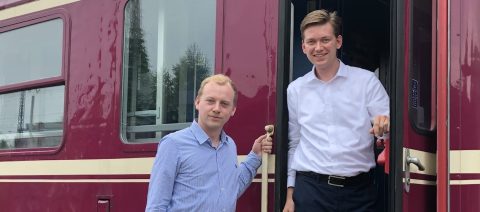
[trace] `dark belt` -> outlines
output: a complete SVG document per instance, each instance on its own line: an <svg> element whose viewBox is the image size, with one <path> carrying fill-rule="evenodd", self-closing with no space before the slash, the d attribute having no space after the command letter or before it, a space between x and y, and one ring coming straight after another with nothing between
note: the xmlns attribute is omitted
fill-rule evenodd
<svg viewBox="0 0 480 212"><path fill-rule="evenodd" d="M296 172L297 174L305 176L315 180L321 183L326 183L329 185L340 187L350 186L363 184L371 182L372 180L373 169L368 172L362 173L355 176L349 177L340 176L334 175L326 175L313 172L309 172L299 171Z"/></svg>

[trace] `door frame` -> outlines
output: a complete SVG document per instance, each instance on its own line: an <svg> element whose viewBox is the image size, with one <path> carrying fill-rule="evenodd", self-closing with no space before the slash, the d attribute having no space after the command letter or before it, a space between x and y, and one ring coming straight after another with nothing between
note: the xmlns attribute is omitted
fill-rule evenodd
<svg viewBox="0 0 480 212"><path fill-rule="evenodd" d="M287 97L287 88L290 81L290 75L291 59L290 55L291 43L291 1L289 0L279 0L278 23L277 65L276 100L276 117L275 126L276 130L274 140L274 151L276 156L275 163L275 173L274 200L275 204L274 211L282 211L286 201L287 179L288 149L288 113L286 97Z"/></svg>
<svg viewBox="0 0 480 212"><path fill-rule="evenodd" d="M405 4L404 0L390 0L390 57L388 66L391 73L386 79L386 83L390 84L388 92L391 97L390 100L391 133L390 168L390 172L387 183L389 195L387 202L387 207L388 211L402 211L403 177L403 121L403 117L404 75L405 47L404 49L405 32L404 28L405 24ZM278 22L278 41L277 64L277 99L276 122L275 147L274 151L276 155L275 174L275 211L282 211L286 200L286 195L288 152L288 113L286 99L286 90L290 81L291 53L291 1L279 1Z"/></svg>
<svg viewBox="0 0 480 212"><path fill-rule="evenodd" d="M405 55L405 13L405 4L403 0L391 0L391 12L390 21L391 25L390 34L390 70L397 70L390 76L390 90L389 94L391 95L390 102L391 131L390 158L390 172L388 180L388 186L390 195L387 203L388 207L388 211L397 211L401 212L403 209L402 195L403 195L403 132L404 113L403 115L404 95L404 83Z"/></svg>

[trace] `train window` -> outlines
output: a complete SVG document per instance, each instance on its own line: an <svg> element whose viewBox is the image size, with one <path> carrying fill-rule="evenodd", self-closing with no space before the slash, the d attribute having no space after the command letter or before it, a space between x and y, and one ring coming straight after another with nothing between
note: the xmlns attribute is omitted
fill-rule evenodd
<svg viewBox="0 0 480 212"><path fill-rule="evenodd" d="M62 68L63 23L62 19L56 19L24 27L17 29L4 32L0 34L0 65L0 87L25 82L61 76Z"/></svg>
<svg viewBox="0 0 480 212"><path fill-rule="evenodd" d="M58 146L62 140L63 130L64 86L58 86L43 88L27 90L0 95L0 149L13 149L26 148L49 147Z"/></svg>
<svg viewBox="0 0 480 212"><path fill-rule="evenodd" d="M416 129L423 131L433 131L435 128L435 111L433 107L435 106L435 61L435 47L433 44L435 41L435 31L432 32L433 18L432 0L426 0L424 1L412 1L411 9L410 34L410 52L411 52L409 68L410 68L409 75L409 109L410 119Z"/></svg>
<svg viewBox="0 0 480 212"><path fill-rule="evenodd" d="M216 0L199 1L193 0L161 1L156 0L130 0L127 4L125 10L123 62L123 84L121 130L123 140L127 142L148 142L159 141L159 138L173 131L187 127L197 116L194 105L194 98L202 80L213 72L215 48Z"/></svg>
<svg viewBox="0 0 480 212"><path fill-rule="evenodd" d="M0 33L0 76L0 150L10 150L30 148L53 147L60 145L63 135L64 93L65 85L58 85L63 76L62 72L63 28L63 19L51 20L1 32ZM39 80L43 83L39 88Z"/></svg>

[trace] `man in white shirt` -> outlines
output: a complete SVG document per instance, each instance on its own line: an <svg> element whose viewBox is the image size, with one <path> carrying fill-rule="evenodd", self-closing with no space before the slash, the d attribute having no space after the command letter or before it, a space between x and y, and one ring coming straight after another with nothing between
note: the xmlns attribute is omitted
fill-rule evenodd
<svg viewBox="0 0 480 212"><path fill-rule="evenodd" d="M313 65L312 71L297 79L290 84L287 90L287 99L289 114L289 148L287 192L287 199L283 212L305 211L373 211L376 197L376 191L373 181L372 170L375 166L373 147L374 135L379 137L389 132L389 98L381 83L372 72L343 64L337 57L337 50L342 46L342 36L340 35L341 21L335 12L330 13L324 10L317 10L308 14L301 23L302 41L302 50Z"/></svg>

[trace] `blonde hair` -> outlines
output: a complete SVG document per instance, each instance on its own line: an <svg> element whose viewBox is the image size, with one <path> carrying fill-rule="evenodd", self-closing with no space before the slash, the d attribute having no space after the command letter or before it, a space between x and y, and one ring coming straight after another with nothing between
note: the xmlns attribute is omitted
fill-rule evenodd
<svg viewBox="0 0 480 212"><path fill-rule="evenodd" d="M338 37L341 33L341 18L337 15L336 11L332 12L328 12L328 11L323 9L321 10L316 10L309 13L305 16L301 23L300 27L302 39L304 39L304 32L308 27L316 25L323 25L327 23L331 24L333 28L335 36Z"/></svg>
<svg viewBox="0 0 480 212"><path fill-rule="evenodd" d="M204 79L201 84L197 94L197 98L201 96L203 92L203 90L206 84L210 82L214 82L219 85L224 85L229 84L233 91L234 91L234 95L233 104L236 105L237 101L237 89L234 83L228 76L221 74L215 74L217 75L213 75Z"/></svg>

